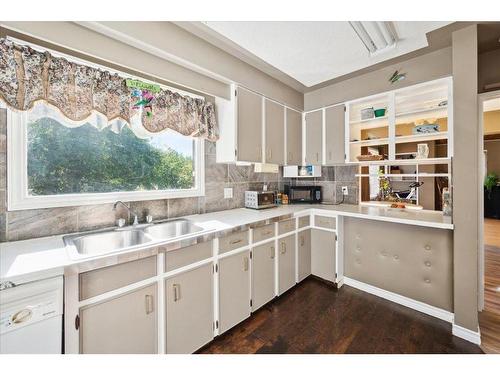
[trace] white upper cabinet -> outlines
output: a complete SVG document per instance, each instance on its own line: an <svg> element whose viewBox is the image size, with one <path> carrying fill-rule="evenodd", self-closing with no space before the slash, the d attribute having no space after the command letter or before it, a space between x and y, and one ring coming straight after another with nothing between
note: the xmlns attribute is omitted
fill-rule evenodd
<svg viewBox="0 0 500 375"><path fill-rule="evenodd" d="M305 153L305 164L310 165L322 165L322 142L323 136L322 137L323 128L323 110L319 110L312 112L306 113L305 118L305 142L306 146Z"/></svg>
<svg viewBox="0 0 500 375"><path fill-rule="evenodd" d="M282 165L286 163L301 164L302 152L301 140L302 136L302 113L291 109L275 101L244 88L232 85L232 96L230 100L215 98L217 118L220 133L216 148L216 162L221 163L233 163L237 162L252 163L264 163ZM286 141L290 142L285 146Z"/></svg>
<svg viewBox="0 0 500 375"><path fill-rule="evenodd" d="M324 165L334 165L343 164L345 160L345 105L338 105L340 106L329 107L325 109L324 123L325 121L324 130Z"/></svg>
<svg viewBox="0 0 500 375"><path fill-rule="evenodd" d="M280 104L270 100L265 99L265 145L265 163L284 165L284 147L285 139L284 141L285 127L285 107Z"/></svg>
<svg viewBox="0 0 500 375"><path fill-rule="evenodd" d="M263 100L261 96L252 92L238 87L236 100L237 104L237 157L239 161L254 162L262 162L262 120Z"/></svg>
<svg viewBox="0 0 500 375"><path fill-rule="evenodd" d="M302 113L288 108L286 110L286 165L302 165Z"/></svg>

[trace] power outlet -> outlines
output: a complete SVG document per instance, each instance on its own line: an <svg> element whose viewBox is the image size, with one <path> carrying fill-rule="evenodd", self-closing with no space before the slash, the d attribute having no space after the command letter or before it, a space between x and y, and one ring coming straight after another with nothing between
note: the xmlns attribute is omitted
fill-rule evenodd
<svg viewBox="0 0 500 375"><path fill-rule="evenodd" d="M348 187L346 186L342 186L342 192L344 196L348 195Z"/></svg>
<svg viewBox="0 0 500 375"><path fill-rule="evenodd" d="M233 188L224 188L224 197L225 199L229 199L233 198Z"/></svg>

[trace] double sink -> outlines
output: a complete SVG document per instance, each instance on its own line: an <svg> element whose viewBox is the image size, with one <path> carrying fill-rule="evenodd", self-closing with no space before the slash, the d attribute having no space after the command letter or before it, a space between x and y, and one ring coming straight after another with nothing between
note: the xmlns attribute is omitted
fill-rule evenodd
<svg viewBox="0 0 500 375"><path fill-rule="evenodd" d="M164 222L140 225L96 231L65 236L63 238L66 247L69 253L72 258L81 258L92 257L104 254L111 253L137 247L151 243L177 239L201 232L205 229L197 225L186 219L177 219Z"/></svg>

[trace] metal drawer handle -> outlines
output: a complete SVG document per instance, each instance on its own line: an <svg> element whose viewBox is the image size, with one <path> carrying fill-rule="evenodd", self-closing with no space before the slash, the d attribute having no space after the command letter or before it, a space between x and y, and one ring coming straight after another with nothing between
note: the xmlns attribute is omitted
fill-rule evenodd
<svg viewBox="0 0 500 375"><path fill-rule="evenodd" d="M31 317L33 313L31 309L26 308L19 311L12 316L12 322L15 324L19 324L27 321L30 320Z"/></svg>
<svg viewBox="0 0 500 375"><path fill-rule="evenodd" d="M243 262L243 267L244 271L248 271L249 267L249 259L248 257L244 257Z"/></svg>
<svg viewBox="0 0 500 375"><path fill-rule="evenodd" d="M180 290L180 284L173 284L174 302L175 302L179 301L181 297Z"/></svg>
<svg viewBox="0 0 500 375"><path fill-rule="evenodd" d="M329 151L329 160L333 159L332 158L332 151Z"/></svg>
<svg viewBox="0 0 500 375"><path fill-rule="evenodd" d="M231 245L237 244L243 241L241 240L243 239L240 239L231 241L230 242Z"/></svg>
<svg viewBox="0 0 500 375"><path fill-rule="evenodd" d="M281 254L285 254L286 252L286 243L282 242L281 245Z"/></svg>
<svg viewBox="0 0 500 375"><path fill-rule="evenodd" d="M154 310L154 305L153 296L151 295L146 295L145 298L146 315L147 314L149 314L153 312Z"/></svg>
<svg viewBox="0 0 500 375"><path fill-rule="evenodd" d="M271 248L270 258L273 259L275 258L275 247L273 246L271 246L270 250Z"/></svg>
<svg viewBox="0 0 500 375"><path fill-rule="evenodd" d="M301 236L301 241L300 245L303 246L304 246L305 241L303 236Z"/></svg>

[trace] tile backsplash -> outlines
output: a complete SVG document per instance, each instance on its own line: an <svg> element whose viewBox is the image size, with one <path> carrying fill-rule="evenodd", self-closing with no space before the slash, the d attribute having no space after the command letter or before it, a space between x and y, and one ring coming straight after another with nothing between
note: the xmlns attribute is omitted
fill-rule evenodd
<svg viewBox="0 0 500 375"><path fill-rule="evenodd" d="M345 197L344 203L357 204L358 189L357 180L354 176L356 168L344 166L322 168L322 177L313 179L282 179L282 167L279 174L254 172L253 166L240 166L216 163L215 144L207 141L205 145L205 196L199 197L130 202L131 208L140 215L139 220L144 221L146 215L151 214L155 220L244 207L244 190L261 189L264 183L268 184L269 190L282 189L285 183L322 185L324 193L324 201L337 201L341 199L341 186L348 186L349 195ZM127 216L124 209L112 210L112 204L89 205L83 206L14 211L6 211L6 143L7 137L6 110L0 108L0 242L26 239L66 233L90 230L113 226L118 218ZM224 199L224 190L226 188L233 188L233 198Z"/></svg>

